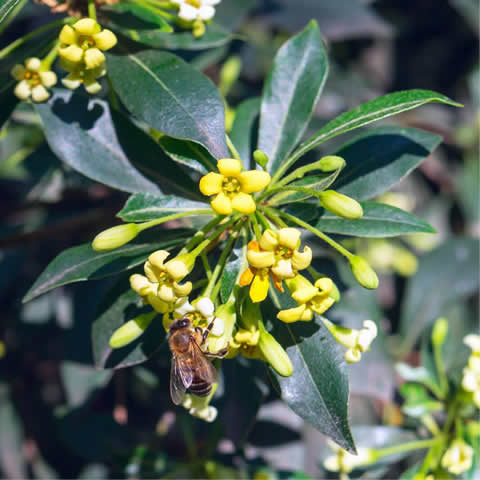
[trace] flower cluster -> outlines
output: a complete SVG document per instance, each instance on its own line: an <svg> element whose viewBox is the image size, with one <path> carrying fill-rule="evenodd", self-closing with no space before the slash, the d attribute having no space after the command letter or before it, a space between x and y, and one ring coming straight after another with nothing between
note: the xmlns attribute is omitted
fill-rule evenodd
<svg viewBox="0 0 480 480"><path fill-rule="evenodd" d="M23 65L17 64L12 68L11 73L12 77L19 82L14 89L14 93L20 100L26 100L30 98L35 102L44 102L51 96L46 88L53 87L57 82L56 74L43 65L40 59L35 57L31 57L26 60Z"/></svg>
<svg viewBox="0 0 480 480"><path fill-rule="evenodd" d="M471 348L472 352L469 358L467 366L464 368L462 382L462 386L465 391L471 393L476 406L480 408L480 335L469 334L464 338L464 343Z"/></svg>
<svg viewBox="0 0 480 480"><path fill-rule="evenodd" d="M83 83L88 93L94 94L99 92L101 87L97 79L105 75L106 71L105 64L105 56L103 52L112 48L117 43L117 39L114 33L107 29L102 29L100 25L92 18L82 18L72 25L65 25L61 31L59 37L60 45L58 49L58 53L61 59L60 63L63 69L70 73L61 82L69 89L76 89Z"/></svg>
<svg viewBox="0 0 480 480"><path fill-rule="evenodd" d="M205 23L211 20L215 14L215 5L219 4L221 0L172 0L172 3L178 7L178 17L180 21L180 24L186 28L192 28L192 32L195 37L201 37L205 32Z"/></svg>

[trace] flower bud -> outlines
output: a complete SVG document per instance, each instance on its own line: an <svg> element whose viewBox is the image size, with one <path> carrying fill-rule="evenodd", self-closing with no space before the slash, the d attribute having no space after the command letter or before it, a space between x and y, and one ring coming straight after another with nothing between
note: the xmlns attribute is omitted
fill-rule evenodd
<svg viewBox="0 0 480 480"><path fill-rule="evenodd" d="M362 206L354 199L333 190L326 190L319 193L319 197L321 206L332 213L344 219L355 220L361 218L363 214Z"/></svg>
<svg viewBox="0 0 480 480"><path fill-rule="evenodd" d="M432 335L432 340L433 344L437 347L443 345L445 339L448 332L448 323L447 319L441 317L436 320L433 328Z"/></svg>
<svg viewBox="0 0 480 480"><path fill-rule="evenodd" d="M350 265L352 272L356 279L359 284L365 288L370 289L376 289L378 286L378 278L374 270L370 266L366 260L359 256L355 255L350 258Z"/></svg>
<svg viewBox="0 0 480 480"><path fill-rule="evenodd" d="M254 157L255 162L263 168L266 168L267 165L269 160L267 155L261 150L255 150L253 154L253 159Z"/></svg>
<svg viewBox="0 0 480 480"><path fill-rule="evenodd" d="M263 356L278 374L285 377L291 376L293 372L293 366L287 353L283 348L270 333L266 331L262 325L258 346Z"/></svg>
<svg viewBox="0 0 480 480"><path fill-rule="evenodd" d="M339 169L343 168L346 164L345 160L341 157L332 155L330 155L321 158L318 162L318 167L321 171L326 172L332 172Z"/></svg>
<svg viewBox="0 0 480 480"><path fill-rule="evenodd" d="M474 452L473 448L463 440L458 438L452 442L442 458L441 463L442 467L446 469L451 473L458 475L471 469Z"/></svg>
<svg viewBox="0 0 480 480"><path fill-rule="evenodd" d="M112 335L110 339L109 344L112 349L120 348L129 344L141 336L148 327L155 316L157 312L152 312L147 314L143 314L129 321L116 330Z"/></svg>
<svg viewBox="0 0 480 480"><path fill-rule="evenodd" d="M224 64L220 72L219 81L219 89L223 96L225 97L228 93L233 85L237 81L242 67L242 63L240 57L235 55L230 57Z"/></svg>
<svg viewBox="0 0 480 480"><path fill-rule="evenodd" d="M95 237L92 243L92 248L96 251L107 251L115 249L126 244L135 238L140 232L139 225L132 223L114 226L100 233Z"/></svg>

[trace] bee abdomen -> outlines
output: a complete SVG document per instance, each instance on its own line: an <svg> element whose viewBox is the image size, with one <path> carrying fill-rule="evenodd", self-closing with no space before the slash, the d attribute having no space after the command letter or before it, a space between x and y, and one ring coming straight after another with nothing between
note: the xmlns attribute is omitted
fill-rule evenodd
<svg viewBox="0 0 480 480"><path fill-rule="evenodd" d="M193 394L197 396L203 397L208 395L211 392L212 388L212 384L209 383L202 379L198 377L194 377L194 378L191 385L188 389L188 393Z"/></svg>

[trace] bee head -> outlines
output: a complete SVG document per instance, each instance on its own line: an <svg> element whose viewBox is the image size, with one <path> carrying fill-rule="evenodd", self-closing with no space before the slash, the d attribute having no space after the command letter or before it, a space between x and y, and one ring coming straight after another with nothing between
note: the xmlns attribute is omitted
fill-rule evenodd
<svg viewBox="0 0 480 480"><path fill-rule="evenodd" d="M184 317L183 317L171 323L169 330L171 332L182 329L187 328L191 326L191 322L188 318Z"/></svg>

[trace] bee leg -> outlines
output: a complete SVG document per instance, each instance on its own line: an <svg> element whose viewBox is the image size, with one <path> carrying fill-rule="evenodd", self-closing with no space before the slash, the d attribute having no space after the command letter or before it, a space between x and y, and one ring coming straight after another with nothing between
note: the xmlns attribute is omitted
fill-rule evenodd
<svg viewBox="0 0 480 480"><path fill-rule="evenodd" d="M203 332L201 344L200 344L201 346L204 345L214 325L214 322L216 317L213 318L213 319L205 329Z"/></svg>
<svg viewBox="0 0 480 480"><path fill-rule="evenodd" d="M215 353L208 352L204 352L207 357L216 358L224 358L227 354L229 350L229 345L227 344L228 345L224 348Z"/></svg>

